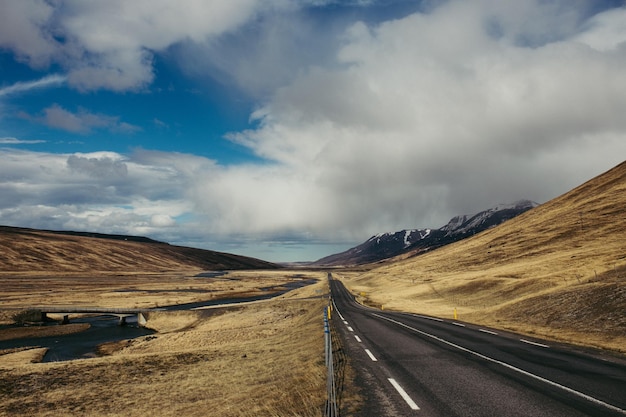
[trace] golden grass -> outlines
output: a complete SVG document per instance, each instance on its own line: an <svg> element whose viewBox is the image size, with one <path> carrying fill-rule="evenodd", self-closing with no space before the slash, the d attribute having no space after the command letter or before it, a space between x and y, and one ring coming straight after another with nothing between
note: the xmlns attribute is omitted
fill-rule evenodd
<svg viewBox="0 0 626 417"><path fill-rule="evenodd" d="M325 396L325 370L323 356L322 310L326 303L327 286L323 280L319 283L292 292L275 300L216 311L166 312L151 313L148 321L159 333L116 345L109 349L112 356L56 363L34 364L27 363L0 368L0 415L56 416L62 415L117 416L143 416L148 415L171 416L320 416Z"/></svg>
<svg viewBox="0 0 626 417"><path fill-rule="evenodd" d="M569 192L491 230L426 254L386 264L364 272L345 272L338 274L355 294L366 293L362 300L375 306L451 318L456 307L460 319L489 326L514 330L556 340L626 352L626 202L626 162Z"/></svg>
<svg viewBox="0 0 626 417"><path fill-rule="evenodd" d="M66 325L49 327L49 326L20 327L14 328L9 328L0 330L0 341L22 338L31 338L53 336L60 336L80 332L86 330L91 326L87 323L71 323Z"/></svg>
<svg viewBox="0 0 626 417"><path fill-rule="evenodd" d="M302 273L285 270L263 271L230 271L223 276L212 278L195 277L201 270L183 270L164 273L136 273L132 272L116 273L74 273L50 272L46 274L38 273L0 273L0 302L3 308L26 308L34 306L75 306L126 308L148 308L226 298L246 297L268 293L262 288L275 287L278 291L287 283L301 279Z"/></svg>
<svg viewBox="0 0 626 417"><path fill-rule="evenodd" d="M0 368L13 368L28 363L40 363L47 351L47 348L33 347L34 348L28 347L26 348L21 348L11 349L4 351L0 350Z"/></svg>

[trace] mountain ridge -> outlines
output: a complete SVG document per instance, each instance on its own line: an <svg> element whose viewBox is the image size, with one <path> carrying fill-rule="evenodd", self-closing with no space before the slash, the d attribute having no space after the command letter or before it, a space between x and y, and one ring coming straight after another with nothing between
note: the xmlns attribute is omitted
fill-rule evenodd
<svg viewBox="0 0 626 417"><path fill-rule="evenodd" d="M395 232L380 233L371 237L363 243L340 253L327 256L311 263L316 266L352 266L383 261L406 254L414 255L441 247L481 232L489 228L494 227L539 205L531 200L519 200L511 204L502 204L471 215L459 215L454 217L445 225L440 228L406 229Z"/></svg>
<svg viewBox="0 0 626 417"><path fill-rule="evenodd" d="M276 269L281 267L269 262L244 256L202 249L172 245L141 236L113 235L85 232L39 230L9 226L0 226L0 272L31 272L35 271L68 272L100 271L104 273L115 272L159 272L177 270L188 268L208 270L263 269Z"/></svg>

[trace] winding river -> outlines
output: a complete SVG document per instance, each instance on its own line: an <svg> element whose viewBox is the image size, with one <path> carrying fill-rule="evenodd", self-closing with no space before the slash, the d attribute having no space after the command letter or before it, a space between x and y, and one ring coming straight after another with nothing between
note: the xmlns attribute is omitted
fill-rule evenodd
<svg viewBox="0 0 626 417"><path fill-rule="evenodd" d="M119 317L102 315L99 316L72 319L72 323L88 323L91 327L81 332L65 335L31 338L24 338L0 341L0 350L30 346L45 347L49 349L41 362L52 362L83 358L96 357L96 347L103 343L135 338L155 333L154 331L137 325L136 317L128 317L126 326L119 326ZM60 324L53 323L47 325L56 326Z"/></svg>
<svg viewBox="0 0 626 417"><path fill-rule="evenodd" d="M98 346L104 343L137 338L155 333L155 331L142 327L137 324L136 316L127 317L126 326L119 326L119 317L104 315L72 319L71 323L87 323L91 326L82 332L65 335L45 337L15 339L0 341L0 350L32 346L45 347L49 349L41 362L51 362L93 357L97 356L96 351ZM267 294L244 298L222 299L162 307L162 309L172 311L189 310L218 305L229 305L272 298L297 288L312 284L317 281L313 279L292 282L280 286L286 289L277 292L268 287ZM55 326L59 324L52 323L47 325ZM13 326L0 326L1 329Z"/></svg>

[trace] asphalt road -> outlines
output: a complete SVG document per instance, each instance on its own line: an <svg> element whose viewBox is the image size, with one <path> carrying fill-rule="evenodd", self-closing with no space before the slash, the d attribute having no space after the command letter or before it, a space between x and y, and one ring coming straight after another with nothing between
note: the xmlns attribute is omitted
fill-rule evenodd
<svg viewBox="0 0 626 417"><path fill-rule="evenodd" d="M529 416L564 417L595 416L599 417L626 416L626 361L619 358L598 354L474 325L412 314L389 312L367 308L355 302L354 298L338 280L330 280L330 287L335 310L330 320L342 339L344 349L356 371L357 383L366 402L358 414L365 417L400 416L442 416L451 417L492 416L496 417Z"/></svg>

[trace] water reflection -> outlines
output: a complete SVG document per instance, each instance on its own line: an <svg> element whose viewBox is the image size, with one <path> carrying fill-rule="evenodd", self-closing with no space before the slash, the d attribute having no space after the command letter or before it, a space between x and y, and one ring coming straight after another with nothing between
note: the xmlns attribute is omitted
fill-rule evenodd
<svg viewBox="0 0 626 417"><path fill-rule="evenodd" d="M127 318L126 326L118 326L119 318L115 316L99 316L73 319L71 323L90 323L90 328L81 332L67 335L32 338L28 338L0 341L0 349L6 349L29 346L47 347L48 351L44 357L43 362L61 361L74 359L95 357L96 347L103 343L135 338L156 333L152 330L141 327L137 324L136 316Z"/></svg>

